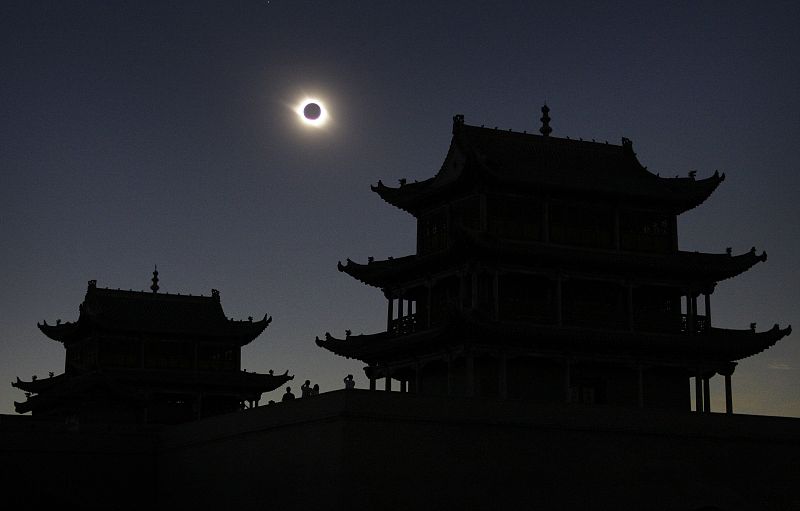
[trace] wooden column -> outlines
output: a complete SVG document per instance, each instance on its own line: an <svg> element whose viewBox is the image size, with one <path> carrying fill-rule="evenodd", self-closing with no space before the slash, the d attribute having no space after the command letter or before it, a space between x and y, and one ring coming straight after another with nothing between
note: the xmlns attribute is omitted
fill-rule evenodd
<svg viewBox="0 0 800 511"><path fill-rule="evenodd" d="M390 332L391 330L394 312L393 309L394 302L394 298L390 295L388 301L387 324L387 332Z"/></svg>
<svg viewBox="0 0 800 511"><path fill-rule="evenodd" d="M385 377L385 391L389 392L390 390L391 392L392 380L391 375L389 371L387 370Z"/></svg>
<svg viewBox="0 0 800 511"><path fill-rule="evenodd" d="M620 237L621 239L620 232L620 211L618 207L614 207L614 227L613 238L614 246L616 250L620 250L621 246Z"/></svg>
<svg viewBox="0 0 800 511"><path fill-rule="evenodd" d="M371 391L375 391L376 389L376 379L374 376L370 376L369 379L369 388Z"/></svg>
<svg viewBox="0 0 800 511"><path fill-rule="evenodd" d="M702 412L702 384L698 375L694 376L695 396L695 406L694 411L700 413L698 412Z"/></svg>
<svg viewBox="0 0 800 511"><path fill-rule="evenodd" d="M710 297L710 293L704 293L704 299L706 322L706 328L710 330L711 324L711 320Z"/></svg>
<svg viewBox="0 0 800 511"><path fill-rule="evenodd" d="M693 329L692 325L694 321L693 319L692 302L691 293L687 292L686 299L686 335L692 335Z"/></svg>
<svg viewBox="0 0 800 511"><path fill-rule="evenodd" d="M711 412L710 397L710 376L708 376L703 378L703 394L704 392L703 401L703 408L704 412L709 413Z"/></svg>
<svg viewBox="0 0 800 511"><path fill-rule="evenodd" d="M732 362L727 366L723 368L720 372L724 377L725 381L725 392L726 410L726 414L733 414L732 384L731 378L736 366L736 362Z"/></svg>
<svg viewBox="0 0 800 511"><path fill-rule="evenodd" d="M731 374L724 374L725 382L726 407L726 414L732 414L733 410L732 389Z"/></svg>

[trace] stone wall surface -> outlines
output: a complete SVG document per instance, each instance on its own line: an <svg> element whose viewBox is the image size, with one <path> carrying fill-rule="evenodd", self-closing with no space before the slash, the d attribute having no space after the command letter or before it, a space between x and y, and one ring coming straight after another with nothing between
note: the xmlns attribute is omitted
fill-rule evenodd
<svg viewBox="0 0 800 511"><path fill-rule="evenodd" d="M607 509L694 510L710 505L722 510L800 509L800 419L571 405L545 405L522 402L426 397L394 392L352 390L332 392L165 428L159 432L110 432L50 434L44 431L9 431L8 421L0 420L0 449L5 477L31 492L34 485L8 473L10 466L21 467L52 496L94 480L85 509L99 509L92 500L125 496L124 506L105 509L299 509L307 510L502 509ZM79 466L82 472L63 475Z"/></svg>

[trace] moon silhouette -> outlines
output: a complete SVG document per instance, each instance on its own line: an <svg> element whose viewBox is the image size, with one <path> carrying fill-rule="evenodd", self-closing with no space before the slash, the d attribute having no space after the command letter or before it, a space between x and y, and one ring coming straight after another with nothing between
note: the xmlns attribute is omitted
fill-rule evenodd
<svg viewBox="0 0 800 511"><path fill-rule="evenodd" d="M308 97L299 103L295 110L303 124L304 124L310 127L320 128L327 122L328 114L323 102L315 98Z"/></svg>
<svg viewBox="0 0 800 511"><path fill-rule="evenodd" d="M322 112L321 107L317 103L311 102L306 104L303 110L303 114L306 119L311 120L315 120L319 118Z"/></svg>

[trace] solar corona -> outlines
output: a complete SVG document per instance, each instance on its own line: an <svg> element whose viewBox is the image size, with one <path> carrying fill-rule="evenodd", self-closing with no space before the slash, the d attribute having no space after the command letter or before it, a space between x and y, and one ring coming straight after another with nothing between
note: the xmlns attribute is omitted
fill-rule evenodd
<svg viewBox="0 0 800 511"><path fill-rule="evenodd" d="M308 126L315 127L320 127L325 125L328 118L328 114L326 109L320 100L312 98L306 98L299 103L295 110L303 123Z"/></svg>

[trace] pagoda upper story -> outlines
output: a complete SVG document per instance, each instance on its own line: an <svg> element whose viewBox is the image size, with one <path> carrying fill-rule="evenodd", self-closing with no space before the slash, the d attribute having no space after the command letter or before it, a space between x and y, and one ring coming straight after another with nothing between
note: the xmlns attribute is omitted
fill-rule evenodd
<svg viewBox="0 0 800 511"><path fill-rule="evenodd" d="M445 160L434 177L389 188L380 181L372 189L385 201L412 214L417 219L417 248L413 255L357 263L349 259L338 269L383 291L388 300L387 329L382 333L338 339L328 335L317 344L338 354L366 362L368 377L394 379L424 389L419 366L444 360L469 365L473 358L533 357L583 361L584 365L612 361L626 367L679 367L687 375L729 374L736 361L764 350L791 331L777 327L761 333L712 328L710 297L719 281L736 276L767 258L755 248L735 256L730 249L715 254L684 251L678 249L677 216L703 203L726 177L718 172L699 180L693 171L687 177L663 177L647 170L638 160L630 140L623 138L621 144L551 137L549 110L544 106L540 134L522 133L467 125L460 114L453 118L452 138ZM462 386L467 395L476 394L475 373L469 377Z"/></svg>
<svg viewBox="0 0 800 511"><path fill-rule="evenodd" d="M621 145L506 131L467 125L460 114L453 120L453 137L445 160L436 176L423 181L411 183L400 179L400 187L388 187L380 181L372 189L387 202L414 215L418 221L418 254L423 255L449 246L459 228L482 231L508 240L537 241L565 245L638 252L669 252L677 250L676 215L702 204L726 177L718 172L704 179L696 179L692 171L688 177L661 177L650 172L639 163L630 140L623 138Z"/></svg>
<svg viewBox="0 0 800 511"><path fill-rule="evenodd" d="M258 402L261 394L275 389L293 377L287 374L279 375L250 373L241 370L241 348L259 336L271 322L271 317L238 321L226 317L221 306L219 292L213 289L210 296L200 296L159 293L157 271L153 279L152 292L99 288L94 280L90 281L76 321L37 325L46 336L63 344L66 354L64 374L28 381L17 380L12 385L26 392L27 400L14 404L18 413L32 412L41 416L72 416L89 420L156 423L181 421L235 410Z"/></svg>

